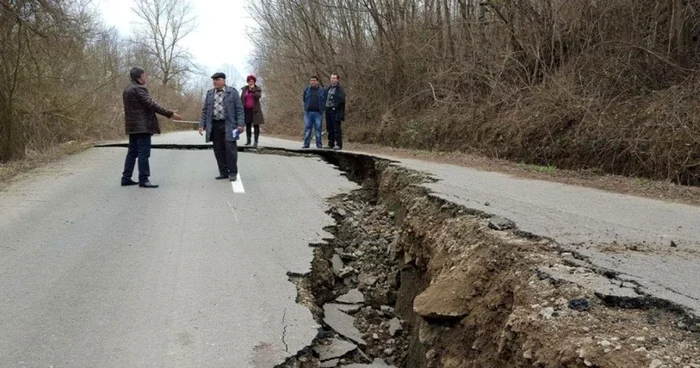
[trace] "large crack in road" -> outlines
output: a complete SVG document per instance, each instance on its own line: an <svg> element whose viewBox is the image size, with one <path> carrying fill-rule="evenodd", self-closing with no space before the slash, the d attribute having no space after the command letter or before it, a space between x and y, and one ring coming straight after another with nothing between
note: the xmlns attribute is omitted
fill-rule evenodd
<svg viewBox="0 0 700 368"><path fill-rule="evenodd" d="M700 367L696 315L677 303L651 295L631 277L597 265L574 249L562 246L549 239L520 231L516 224L484 212L457 205L432 194L423 184L434 180L424 174L402 168L390 161L366 155L343 152L239 147L240 151L263 154L320 157L344 172L349 179L362 185L362 189L329 199L329 212L337 222L329 231L335 237L322 244L314 244L312 271L306 275L288 275L299 291L298 302L309 308L322 328L314 342L277 367L395 366L400 367L483 367L512 366L613 367ZM155 145L155 149L211 149L209 145Z"/></svg>

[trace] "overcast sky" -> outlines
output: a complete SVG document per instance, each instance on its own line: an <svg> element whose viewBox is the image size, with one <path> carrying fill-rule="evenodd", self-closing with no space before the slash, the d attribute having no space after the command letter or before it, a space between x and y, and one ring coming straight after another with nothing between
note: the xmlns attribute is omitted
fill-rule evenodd
<svg viewBox="0 0 700 368"><path fill-rule="evenodd" d="M183 46L188 48L194 56L197 64L203 66L208 75L219 70L226 64L232 64L243 77L254 72L250 69L248 56L251 52L252 46L247 36L247 31L255 26L246 9L247 0L189 0L198 24L196 28L188 37L183 40ZM97 4L107 25L114 25L124 37L131 35L134 24L138 19L131 9L133 5L133 0L97 0Z"/></svg>

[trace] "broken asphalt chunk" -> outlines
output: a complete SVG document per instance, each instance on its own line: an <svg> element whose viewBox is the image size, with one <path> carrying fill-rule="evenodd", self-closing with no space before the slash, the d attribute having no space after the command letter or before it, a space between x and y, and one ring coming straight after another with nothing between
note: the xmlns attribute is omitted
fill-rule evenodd
<svg viewBox="0 0 700 368"><path fill-rule="evenodd" d="M366 345L366 341L362 339L360 331L354 326L355 319L334 306L333 304L327 304L323 306L324 314L324 322L339 334L352 341L360 345Z"/></svg>
<svg viewBox="0 0 700 368"><path fill-rule="evenodd" d="M329 307L332 307L342 311L346 313L353 314L358 312L365 305L361 304L342 304L328 303Z"/></svg>
<svg viewBox="0 0 700 368"><path fill-rule="evenodd" d="M358 278L358 282L361 284L368 286L373 286L378 281L378 277L371 274L365 273L361 273Z"/></svg>
<svg viewBox="0 0 700 368"><path fill-rule="evenodd" d="M370 364L353 364L345 366L343 367L348 368L382 368L393 367L395 366L390 366L385 363L382 359L377 358Z"/></svg>
<svg viewBox="0 0 700 368"><path fill-rule="evenodd" d="M323 362L321 362L319 368L333 368L337 367L340 361L339 359L333 359Z"/></svg>
<svg viewBox="0 0 700 368"><path fill-rule="evenodd" d="M515 228L515 223L512 221L503 217L499 216L494 216L490 218L488 226L492 229L500 231L505 230L511 229Z"/></svg>
<svg viewBox="0 0 700 368"><path fill-rule="evenodd" d="M395 336L397 332L401 331L402 329L401 321L397 318L393 318L393 319L389 321L389 333L391 336Z"/></svg>
<svg viewBox="0 0 700 368"><path fill-rule="evenodd" d="M332 265L333 273L336 275L340 275L344 268L345 267L343 262L341 258L338 254L334 254L331 261Z"/></svg>
<svg viewBox="0 0 700 368"><path fill-rule="evenodd" d="M340 303L347 304L361 304L365 302L365 300L364 296L359 290L355 289L353 289L347 293L337 298L336 301Z"/></svg>
<svg viewBox="0 0 700 368"><path fill-rule="evenodd" d="M344 341L336 338L332 340L330 344L326 345L319 345L314 347L313 350L318 354L319 358L322 362L327 361L338 358L341 358L347 354L357 349L357 345L350 342Z"/></svg>
<svg viewBox="0 0 700 368"><path fill-rule="evenodd" d="M580 299L574 299L570 300L568 304L569 308L577 311L584 312L590 310L590 303L587 299L583 298L578 298Z"/></svg>

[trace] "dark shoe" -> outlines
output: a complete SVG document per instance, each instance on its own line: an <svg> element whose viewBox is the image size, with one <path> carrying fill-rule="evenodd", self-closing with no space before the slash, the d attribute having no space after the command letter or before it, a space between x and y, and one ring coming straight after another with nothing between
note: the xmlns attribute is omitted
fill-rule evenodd
<svg viewBox="0 0 700 368"><path fill-rule="evenodd" d="M228 178L228 174L220 174L220 175L215 177L216 180L221 180L226 179Z"/></svg>
<svg viewBox="0 0 700 368"><path fill-rule="evenodd" d="M149 181L142 183L139 184L139 187L144 188L157 188L160 186L155 184L154 184Z"/></svg>
<svg viewBox="0 0 700 368"><path fill-rule="evenodd" d="M128 180L123 180L122 178L121 182L121 186L131 186L136 185L139 183L130 179Z"/></svg>
<svg viewBox="0 0 700 368"><path fill-rule="evenodd" d="M302 149L308 149L311 147L307 146L302 146Z"/></svg>
<svg viewBox="0 0 700 368"><path fill-rule="evenodd" d="M251 145L251 141L249 140L247 140L245 144L245 146L250 146Z"/></svg>
<svg viewBox="0 0 700 368"><path fill-rule="evenodd" d="M330 146L330 145L325 148L331 150L334 149L334 146Z"/></svg>
<svg viewBox="0 0 700 368"><path fill-rule="evenodd" d="M255 141L253 145L254 147L258 147L258 141Z"/></svg>
<svg viewBox="0 0 700 368"><path fill-rule="evenodd" d="M342 150L342 147L333 147L333 150L339 151L337 150Z"/></svg>
<svg viewBox="0 0 700 368"><path fill-rule="evenodd" d="M230 175L229 178L231 182L233 182L237 181L237 175Z"/></svg>

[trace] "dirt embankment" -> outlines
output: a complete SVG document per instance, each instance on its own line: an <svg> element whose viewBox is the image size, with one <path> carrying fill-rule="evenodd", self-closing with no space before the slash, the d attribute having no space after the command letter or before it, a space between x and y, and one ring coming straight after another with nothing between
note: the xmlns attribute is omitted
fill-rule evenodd
<svg viewBox="0 0 700 368"><path fill-rule="evenodd" d="M604 280L616 282L614 273L597 269L551 241L519 232L514 223L463 208L433 197L419 185L429 179L421 175L366 156L344 155L329 152L322 155L347 173L348 177L363 184L363 189L330 199L330 212L338 223L329 229L336 237L316 247L312 273L293 277L299 288L299 302L309 307L324 327L314 344L280 366L288 367L459 367L700 367L700 349L695 321L673 305L660 301L603 295L577 280Z"/></svg>

